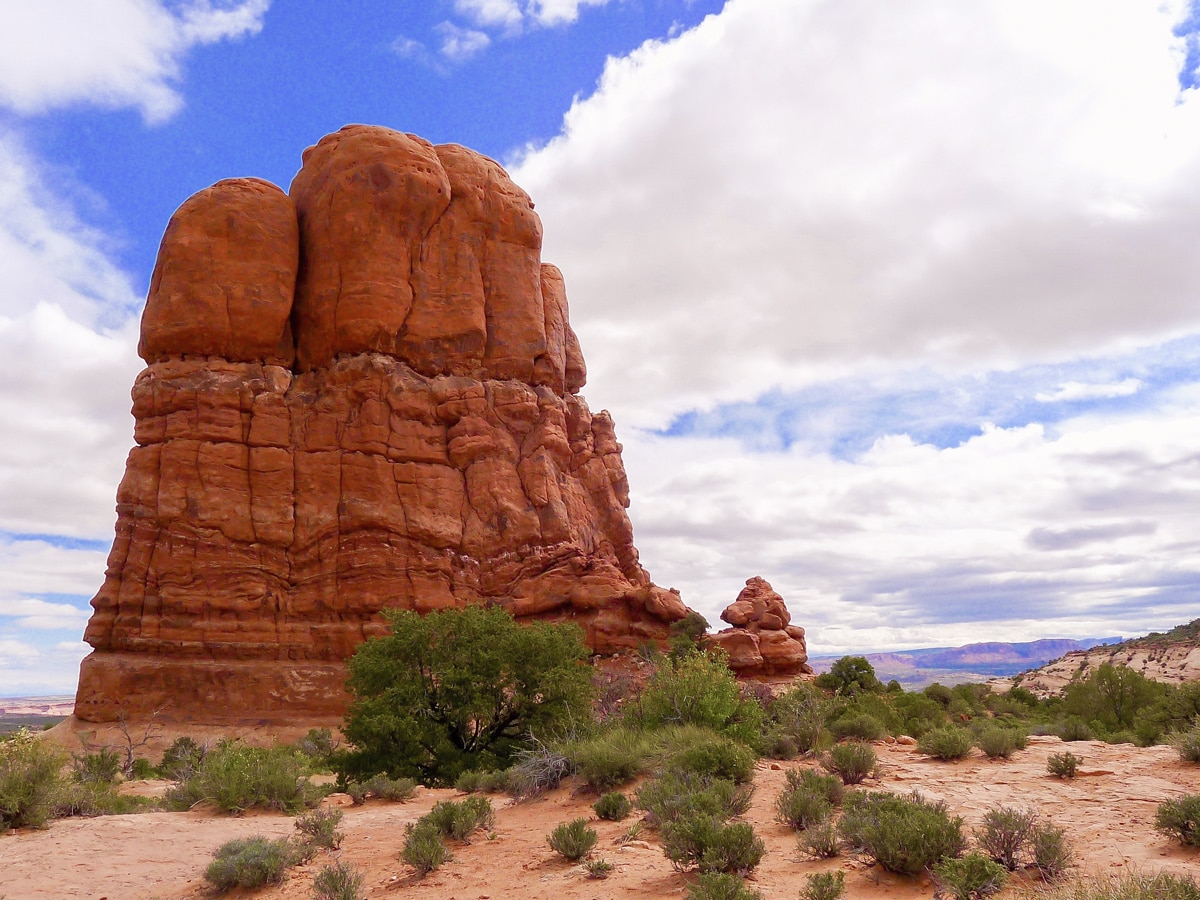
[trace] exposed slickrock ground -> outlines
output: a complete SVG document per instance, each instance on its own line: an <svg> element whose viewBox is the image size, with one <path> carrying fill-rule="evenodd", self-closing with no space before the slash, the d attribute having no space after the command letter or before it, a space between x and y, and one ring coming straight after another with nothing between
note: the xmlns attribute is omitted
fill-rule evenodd
<svg viewBox="0 0 1200 900"><path fill-rule="evenodd" d="M1200 767L1182 763L1172 749L1083 742L1068 747L1085 760L1081 776L1069 782L1046 775L1046 757L1065 748L1056 738L1036 738L1010 761L991 761L977 754L959 763L933 762L904 744L879 744L882 775L865 786L900 791L918 790L945 801L972 826L992 804L1035 806L1045 818L1067 829L1081 860L1077 871L1167 870L1200 874L1200 855L1154 833L1152 825L1156 805L1164 799L1200 790ZM539 800L515 806L498 797L495 833L454 848L455 859L422 881L414 879L398 858L406 825L428 811L436 800L458 797L457 791L421 789L413 800L402 804L374 803L345 809L345 842L339 856L366 872L366 897L445 898L472 900L519 897L529 900L580 898L685 896L687 879L674 871L651 834L622 846L617 841L634 819L621 823L593 822L601 837L596 852L617 866L607 881L590 880L581 868L558 860L544 840L556 823L591 814L590 798L563 788ZM203 869L213 848L231 838L256 834L279 836L293 832L292 819L279 815L248 815L238 819L195 810L187 813L159 813L54 822L48 829L0 835L0 893L8 898L197 898L204 895ZM932 896L929 880L896 878L853 858L816 862L800 859L792 833L773 821L773 802L785 782L785 769L810 762L772 763L760 762L754 806L747 817L766 842L769 853L750 883L767 898L795 898L806 873L839 868L848 870L847 898L911 898ZM283 885L253 894L265 898L308 898L313 877L330 858L323 855L294 871ZM336 795L325 802L348 802Z"/></svg>

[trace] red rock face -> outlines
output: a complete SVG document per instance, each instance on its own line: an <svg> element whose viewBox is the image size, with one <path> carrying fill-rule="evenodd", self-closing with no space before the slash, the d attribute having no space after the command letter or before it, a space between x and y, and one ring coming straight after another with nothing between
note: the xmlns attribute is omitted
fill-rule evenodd
<svg viewBox="0 0 1200 900"><path fill-rule="evenodd" d="M739 677L767 679L813 673L808 665L804 628L790 624L790 614L782 598L765 579L756 576L748 580L736 600L721 613L721 619L732 626L709 637L709 642L728 653L730 667Z"/></svg>
<svg viewBox="0 0 1200 900"><path fill-rule="evenodd" d="M134 386L135 441L118 494L117 535L85 639L95 648L82 667L75 714L93 722L152 712L187 721L291 720L340 714L345 705L343 661L364 638L382 632L380 610L392 607L425 611L497 602L519 617L578 621L596 652L609 653L667 637L669 624L687 613L677 593L654 586L639 563L627 514L628 486L609 414L592 414L579 395L586 369L569 318L562 275L540 261L541 225L528 198L495 162L458 146L438 146L383 128L350 126L310 148L288 194L254 178L224 181L186 201L166 230L143 320L139 351L148 364Z"/></svg>

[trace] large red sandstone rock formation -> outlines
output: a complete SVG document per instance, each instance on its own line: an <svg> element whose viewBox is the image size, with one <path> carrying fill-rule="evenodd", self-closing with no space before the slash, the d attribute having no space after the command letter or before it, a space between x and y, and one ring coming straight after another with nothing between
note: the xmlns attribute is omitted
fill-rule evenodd
<svg viewBox="0 0 1200 900"><path fill-rule="evenodd" d="M783 599L764 578L756 576L749 579L735 601L722 612L721 619L732 626L708 637L708 641L728 653L730 667L739 677L755 679L789 678L798 674L811 674L813 670L808 666L804 628L790 624L790 614Z"/></svg>
<svg viewBox="0 0 1200 900"><path fill-rule="evenodd" d="M391 606L426 611L477 603L500 603L518 617L570 618L585 628L589 645L602 654L666 638L670 623L687 613L677 594L654 586L639 563L627 514L628 487L611 419L578 397L586 373L558 269L540 262L541 225L529 199L494 161L455 145L440 146L381 127L349 126L309 149L288 194L255 178L224 181L190 198L173 216L162 243L143 319L139 352L148 364L134 385L135 442L119 492L116 539L85 637L95 649L82 666L75 714L93 722L152 712L190 721L279 720L338 714L345 706L343 661L363 639L382 630L380 611Z"/></svg>

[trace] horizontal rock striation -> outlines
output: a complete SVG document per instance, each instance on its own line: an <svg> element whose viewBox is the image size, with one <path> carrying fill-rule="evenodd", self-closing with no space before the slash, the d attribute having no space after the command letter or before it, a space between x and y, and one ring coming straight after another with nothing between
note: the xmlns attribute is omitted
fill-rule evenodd
<svg viewBox="0 0 1200 900"><path fill-rule="evenodd" d="M609 414L592 414L578 393L587 376L558 269L540 262L541 226L532 204L497 163L456 145L442 146L380 127L348 126L309 149L288 194L256 178L223 181L187 200L172 218L163 239L143 319L139 352L148 364L134 385L135 443L118 494L116 539L85 637L95 650L82 665L75 715L92 722L150 713L195 722L294 720L339 714L345 706L343 661L362 640L382 630L380 611L392 607L425 611L496 602L520 618L570 619L581 624L594 651L608 653L667 638L669 624L687 613L677 593L656 587L640 566L627 513L629 487Z"/></svg>

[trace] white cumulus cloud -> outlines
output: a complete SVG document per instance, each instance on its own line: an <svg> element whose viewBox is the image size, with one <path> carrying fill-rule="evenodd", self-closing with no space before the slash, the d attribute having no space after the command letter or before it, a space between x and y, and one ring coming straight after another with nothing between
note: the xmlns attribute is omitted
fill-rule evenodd
<svg viewBox="0 0 1200 900"><path fill-rule="evenodd" d="M14 2L0 4L0 104L25 115L72 104L88 103L110 108L137 107L148 121L161 121L176 112L183 101L177 89L182 57L194 46L258 33L270 0L245 0L236 4L195 0L176 12L158 0L39 0L30 3Z"/></svg>

